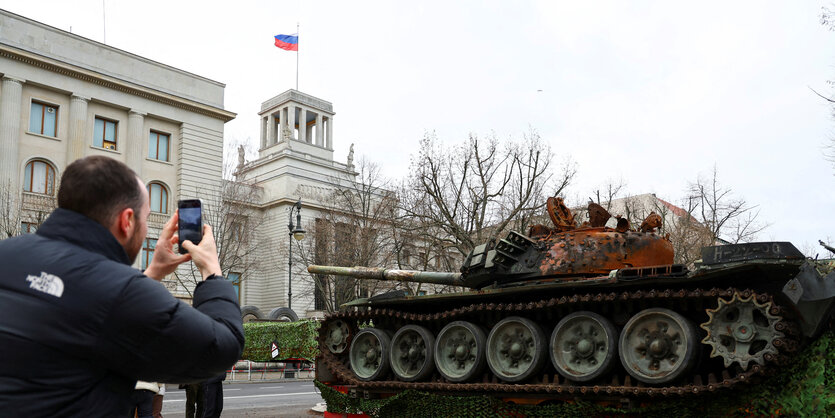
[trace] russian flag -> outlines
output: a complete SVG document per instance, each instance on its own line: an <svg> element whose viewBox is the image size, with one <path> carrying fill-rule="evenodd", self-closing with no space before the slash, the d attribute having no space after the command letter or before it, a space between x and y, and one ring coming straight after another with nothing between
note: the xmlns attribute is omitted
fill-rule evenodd
<svg viewBox="0 0 835 418"><path fill-rule="evenodd" d="M290 35L275 35L275 46L285 50L292 51L298 51L298 34L292 34Z"/></svg>

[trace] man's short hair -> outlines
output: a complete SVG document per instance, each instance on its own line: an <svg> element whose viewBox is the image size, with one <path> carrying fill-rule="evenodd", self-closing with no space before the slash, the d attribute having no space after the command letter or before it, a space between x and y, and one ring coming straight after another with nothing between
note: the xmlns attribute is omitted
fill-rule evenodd
<svg viewBox="0 0 835 418"><path fill-rule="evenodd" d="M58 194L58 207L82 214L106 227L110 226L117 214L126 208L132 208L137 214L143 202L141 190L136 173L123 163L105 156L89 156L78 160L70 164L63 173Z"/></svg>

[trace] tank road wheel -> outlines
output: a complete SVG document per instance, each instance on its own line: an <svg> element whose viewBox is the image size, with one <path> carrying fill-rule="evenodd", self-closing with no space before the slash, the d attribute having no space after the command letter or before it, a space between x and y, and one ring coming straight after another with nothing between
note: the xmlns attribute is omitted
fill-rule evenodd
<svg viewBox="0 0 835 418"><path fill-rule="evenodd" d="M782 318L769 313L772 306L771 302L759 303L751 296L744 298L735 292L730 302L719 297L717 308L707 310L709 320L701 325L708 335L701 341L713 347L709 357L722 357L726 368L735 362L746 371L750 361L764 365L764 355L768 353L776 354L777 350L773 344L776 339L782 337L783 333L776 330L775 326Z"/></svg>
<svg viewBox="0 0 835 418"><path fill-rule="evenodd" d="M387 333L382 330L375 328L365 328L357 333L351 345L349 353L350 365L353 372L360 380L367 381L379 379L387 373L389 368L390 342L390 338Z"/></svg>
<svg viewBox="0 0 835 418"><path fill-rule="evenodd" d="M660 308L650 308L642 311L633 316L625 325L620 336L619 353L621 361L627 372L639 381L650 384L661 384L673 381L689 371L696 362L698 342L695 327L683 316L671 310Z"/></svg>
<svg viewBox="0 0 835 418"><path fill-rule="evenodd" d="M546 348L545 335L539 326L531 320L516 316L503 319L492 328L487 340L487 363L493 373L502 380L509 382L518 382L526 380L538 372L544 364L546 357Z"/></svg>
<svg viewBox="0 0 835 418"><path fill-rule="evenodd" d="M585 311L579 311L571 314L562 319L555 327L550 340L550 355L552 363L560 374L567 379L579 382L587 382L593 380L610 371L615 362L617 349L617 331L610 321L596 313Z"/></svg>
<svg viewBox="0 0 835 418"><path fill-rule="evenodd" d="M347 324L342 320L337 320L329 323L327 329L327 334L325 342L326 347L333 353L338 354L343 352L347 347L347 341L350 335L350 332Z"/></svg>
<svg viewBox="0 0 835 418"><path fill-rule="evenodd" d="M415 325L406 325L396 332L392 340L390 361L391 369L398 378L408 382L424 380L429 377L434 369L434 349L435 339L430 331L421 326Z"/></svg>
<svg viewBox="0 0 835 418"><path fill-rule="evenodd" d="M434 357L435 365L440 374L448 381L458 383L467 381L481 374L485 364L486 342L485 334L480 327L469 322L463 321L455 321L445 326L439 333L435 342Z"/></svg>

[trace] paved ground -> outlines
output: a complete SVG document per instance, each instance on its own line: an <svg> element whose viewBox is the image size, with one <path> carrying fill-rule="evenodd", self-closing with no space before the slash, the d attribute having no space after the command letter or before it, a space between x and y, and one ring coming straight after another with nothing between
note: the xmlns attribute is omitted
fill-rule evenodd
<svg viewBox="0 0 835 418"><path fill-rule="evenodd" d="M246 383L234 382L224 384L224 406L222 415L224 418L247 417L308 417L322 415L311 411L312 406L323 401L311 380L281 380L279 381ZM183 418L185 413L185 393L174 385L168 385L166 394L163 400L163 409L162 413L165 418Z"/></svg>

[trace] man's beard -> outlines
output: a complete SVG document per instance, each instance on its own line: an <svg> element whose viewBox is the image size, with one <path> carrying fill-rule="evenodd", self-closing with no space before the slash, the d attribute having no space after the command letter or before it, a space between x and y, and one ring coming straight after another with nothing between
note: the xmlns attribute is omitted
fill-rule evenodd
<svg viewBox="0 0 835 418"><path fill-rule="evenodd" d="M139 232L136 232L130 239L127 246L126 250L130 264L134 263L142 248L142 245L145 239L145 236L140 236Z"/></svg>

